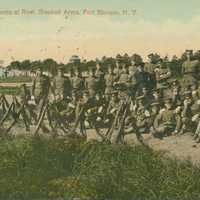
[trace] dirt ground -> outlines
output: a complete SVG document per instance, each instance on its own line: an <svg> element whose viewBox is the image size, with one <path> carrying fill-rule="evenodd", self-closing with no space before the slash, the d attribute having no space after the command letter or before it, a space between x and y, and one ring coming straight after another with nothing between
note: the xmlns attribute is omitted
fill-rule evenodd
<svg viewBox="0 0 200 200"><path fill-rule="evenodd" d="M22 85L23 84L27 84L25 85L30 86L33 84L30 82L31 83L27 82L29 83L25 82L22 82L18 83L0 83L0 87L12 87L10 88L14 87L18 87Z"/></svg>

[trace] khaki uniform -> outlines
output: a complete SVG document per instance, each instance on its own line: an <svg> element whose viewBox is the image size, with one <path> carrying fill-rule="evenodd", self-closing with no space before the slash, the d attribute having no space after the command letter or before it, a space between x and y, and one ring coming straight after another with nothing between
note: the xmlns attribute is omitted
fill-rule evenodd
<svg viewBox="0 0 200 200"><path fill-rule="evenodd" d="M196 60L192 61L185 61L182 66L183 79L182 83L183 87L188 87L186 86L192 85L197 81L199 73L200 62Z"/></svg>
<svg viewBox="0 0 200 200"><path fill-rule="evenodd" d="M179 116L175 114L174 110L170 109L163 109L156 117L154 123L154 130L152 130L152 133L154 136L161 137L171 134L175 131L179 131L181 126L181 120Z"/></svg>
<svg viewBox="0 0 200 200"><path fill-rule="evenodd" d="M87 78L86 81L86 87L88 91L90 96L94 96L96 93L96 89L97 81L95 76L91 76Z"/></svg>
<svg viewBox="0 0 200 200"><path fill-rule="evenodd" d="M65 81L64 77L60 76L56 76L53 81L55 82L53 82L53 86L54 94L57 95L55 96L60 95L64 96L64 81Z"/></svg>
<svg viewBox="0 0 200 200"><path fill-rule="evenodd" d="M106 87L105 92L106 95L111 95L113 91L113 87L115 82L116 82L117 76L114 74L108 74L106 75L105 76L105 83Z"/></svg>
<svg viewBox="0 0 200 200"><path fill-rule="evenodd" d="M158 67L160 68L156 68L155 71L155 75L157 84L157 88L168 86L168 82L167 81L171 78L171 74L170 70L166 67Z"/></svg>

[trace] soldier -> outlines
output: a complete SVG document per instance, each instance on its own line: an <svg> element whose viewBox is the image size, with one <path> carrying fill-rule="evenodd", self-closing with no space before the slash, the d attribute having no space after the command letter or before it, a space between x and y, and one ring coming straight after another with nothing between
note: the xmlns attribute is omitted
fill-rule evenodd
<svg viewBox="0 0 200 200"><path fill-rule="evenodd" d="M195 106L194 105L193 110L192 112L192 107L193 103L194 103L192 98L192 94L190 90L186 90L183 94L184 94L183 105L183 109L181 114L182 122L182 127L179 133L179 134L183 134L187 131L190 131L193 125L192 119L193 115L197 114L196 113L195 109L196 110Z"/></svg>
<svg viewBox="0 0 200 200"><path fill-rule="evenodd" d="M91 68L90 71L89 76L86 80L86 87L89 93L90 97L94 97L96 93L97 79L96 74L95 76L96 70L95 68Z"/></svg>
<svg viewBox="0 0 200 200"><path fill-rule="evenodd" d="M157 115L158 115L161 108L160 102L158 101L153 101L150 106L150 119L151 123L150 121L151 130L152 129L154 122L155 119Z"/></svg>
<svg viewBox="0 0 200 200"><path fill-rule="evenodd" d="M32 92L31 90L32 96L36 97L35 98L37 104L40 100L42 96L42 78L43 80L42 76L42 72L41 67L40 69L36 71L36 75L33 80L32 87Z"/></svg>
<svg viewBox="0 0 200 200"><path fill-rule="evenodd" d="M52 92L53 90L51 80L49 76L45 73L40 71L40 73L36 75L36 76L33 81L32 94L35 98L37 104L39 104L41 99L43 99L43 100L48 98L51 90Z"/></svg>
<svg viewBox="0 0 200 200"><path fill-rule="evenodd" d="M106 87L105 91L106 99L109 100L109 98L112 93L114 89L114 87L113 87L117 80L117 77L115 73L114 72L114 67L110 65L108 68L108 74L105 75L105 83Z"/></svg>
<svg viewBox="0 0 200 200"><path fill-rule="evenodd" d="M189 85L193 85L198 79L200 63L198 60L192 60L193 52L192 50L186 50L186 54L187 60L183 63L182 67L183 81L183 85L184 87L188 87Z"/></svg>
<svg viewBox="0 0 200 200"><path fill-rule="evenodd" d="M137 130L137 132L140 136L143 133L147 133L149 132L150 124L151 120L150 122L150 113L146 106L145 107L144 100L144 96L140 96L136 98L137 104L136 112L135 113L136 124Z"/></svg>
<svg viewBox="0 0 200 200"><path fill-rule="evenodd" d="M40 114L42 113L45 106L48 103L50 94L51 91L54 95L54 91L52 86L51 79L50 75L47 73L41 72L37 78L37 76L35 77L32 92L32 94L36 96L35 97L36 104L34 112L35 114L38 113L37 116L37 122L41 121L40 120L39 118L41 117ZM44 132L48 133L49 131L49 130L43 121L40 125L43 131Z"/></svg>
<svg viewBox="0 0 200 200"><path fill-rule="evenodd" d="M148 55L148 63L145 63L144 68L145 71L149 73L151 81L151 88L155 88L156 86L156 80L155 71L157 62L157 58L156 60L155 57L153 53L152 53Z"/></svg>
<svg viewBox="0 0 200 200"><path fill-rule="evenodd" d="M148 63L145 63L145 64L144 68L146 72L149 72L154 78L155 73L154 75L155 72L157 61L155 58L154 54L152 53L148 55Z"/></svg>
<svg viewBox="0 0 200 200"><path fill-rule="evenodd" d="M181 105L181 87L179 82L176 78L174 81L173 79L170 85L169 96L173 97L172 98L173 103L176 107L177 106Z"/></svg>
<svg viewBox="0 0 200 200"><path fill-rule="evenodd" d="M140 95L143 87L145 87L149 88L149 84L150 78L148 73L144 71L144 64L140 64L142 65L138 65L137 68L137 69L134 75L136 83L136 88L139 95Z"/></svg>
<svg viewBox="0 0 200 200"><path fill-rule="evenodd" d="M114 73L115 73L118 79L119 79L120 76L123 70L123 68L121 64L120 65L118 61L117 60L115 66L116 64L116 68L114 69Z"/></svg>
<svg viewBox="0 0 200 200"><path fill-rule="evenodd" d="M53 84L53 88L55 97L57 98L61 97L62 100L64 96L64 83L65 79L64 78L64 74L61 67L60 69L59 67L57 76L54 77Z"/></svg>
<svg viewBox="0 0 200 200"><path fill-rule="evenodd" d="M132 76L133 76L137 68L136 64L132 59L131 64L129 67L129 75Z"/></svg>
<svg viewBox="0 0 200 200"><path fill-rule="evenodd" d="M161 138L164 136L170 135L174 133L175 131L175 133L179 132L181 126L181 122L179 117L177 116L176 115L173 109L172 99L166 99L164 104L165 108L159 111L161 112L157 115L155 119L154 124L151 130L151 134L155 137Z"/></svg>
<svg viewBox="0 0 200 200"><path fill-rule="evenodd" d="M155 70L156 83L157 87L163 86L167 87L168 85L168 81L171 77L171 72L170 70L163 61L161 58Z"/></svg>
<svg viewBox="0 0 200 200"><path fill-rule="evenodd" d="M140 92L141 96L142 98L143 96L143 102L146 107L148 107L151 103L153 101L154 97L151 92L146 88L148 87L143 87L141 90L141 94Z"/></svg>
<svg viewBox="0 0 200 200"><path fill-rule="evenodd" d="M199 100L198 86L197 82L196 82L191 86L192 96L193 100L195 101Z"/></svg>
<svg viewBox="0 0 200 200"><path fill-rule="evenodd" d="M126 88L129 87L130 81L129 70L127 65L125 64L121 65L123 66L123 70L120 75L119 78L118 82L120 85L124 85Z"/></svg>
<svg viewBox="0 0 200 200"><path fill-rule="evenodd" d="M118 92L117 91L113 91L112 95L111 93L111 98L108 105L106 112L106 115L104 123L105 125L109 125L112 124L112 123L114 119L120 104L120 100L118 94Z"/></svg>
<svg viewBox="0 0 200 200"><path fill-rule="evenodd" d="M73 78L73 83L72 81L73 85L73 90L77 95L81 93L82 93L85 88L85 84L84 79L83 79L81 70L80 70L78 67L77 72Z"/></svg>
<svg viewBox="0 0 200 200"><path fill-rule="evenodd" d="M63 89L64 94L62 95L64 95L64 99L66 99L70 97L72 97L72 91L73 89L72 84L72 80L71 82L70 77L66 76L64 78L64 91Z"/></svg>
<svg viewBox="0 0 200 200"><path fill-rule="evenodd" d="M96 92L102 94L104 94L105 90L105 82L104 75L105 75L101 66L100 63L97 62L96 67L96 74L95 72L96 80Z"/></svg>
<svg viewBox="0 0 200 200"><path fill-rule="evenodd" d="M181 134L185 133L187 131L195 132L194 137L198 142L199 136L199 131L200 111L200 103L199 99L193 99L191 91L186 91L188 92L185 92L184 106L182 114L182 118L183 124L181 132Z"/></svg>

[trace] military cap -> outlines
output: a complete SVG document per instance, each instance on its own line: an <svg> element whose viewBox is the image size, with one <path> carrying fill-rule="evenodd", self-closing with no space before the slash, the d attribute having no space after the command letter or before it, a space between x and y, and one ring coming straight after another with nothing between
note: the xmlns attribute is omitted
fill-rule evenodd
<svg viewBox="0 0 200 200"><path fill-rule="evenodd" d="M187 90L183 92L183 94L185 97L189 97L192 96L192 92L188 90Z"/></svg>
<svg viewBox="0 0 200 200"><path fill-rule="evenodd" d="M191 54L193 53L193 50L188 50L188 49L184 52Z"/></svg>
<svg viewBox="0 0 200 200"><path fill-rule="evenodd" d="M147 56L150 58L155 55L152 53Z"/></svg>

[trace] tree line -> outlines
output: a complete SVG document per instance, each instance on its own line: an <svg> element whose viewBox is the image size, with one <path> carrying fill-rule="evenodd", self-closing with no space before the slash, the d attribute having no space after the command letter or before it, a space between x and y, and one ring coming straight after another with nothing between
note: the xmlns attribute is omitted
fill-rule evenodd
<svg viewBox="0 0 200 200"><path fill-rule="evenodd" d="M49 58L42 61L40 60L30 61L32 60L15 61L11 62L7 67L8 70L17 69L17 70L26 71L33 71L33 72L40 68L44 71L48 71L52 73L53 75L57 74L57 71L60 67L66 72L70 71L70 69L75 68L81 67L82 71L86 71L90 69L91 68L95 67L97 62L101 65L103 69L107 70L108 65L115 65L116 61L123 64L130 65L134 63L135 65L139 65L144 62L143 61L143 57L138 54L128 55L126 52L123 56L119 54L114 57L108 57L104 56L100 59L92 60L79 60L75 62L69 62L65 64L56 62L54 59ZM174 75L179 76L181 73L181 67L183 63L186 59L186 52L185 52L179 57L178 58L175 54L170 60L168 56L166 56L162 58L164 62L165 62L171 70ZM153 59L155 63L156 64L161 58L160 54L155 53L151 55L153 55ZM200 50L199 50L193 53L193 59L196 59L200 61ZM74 56L77 57L79 56Z"/></svg>

